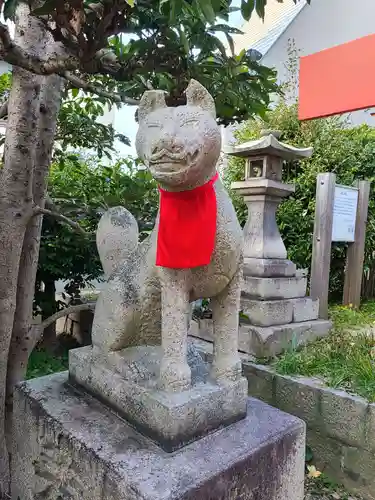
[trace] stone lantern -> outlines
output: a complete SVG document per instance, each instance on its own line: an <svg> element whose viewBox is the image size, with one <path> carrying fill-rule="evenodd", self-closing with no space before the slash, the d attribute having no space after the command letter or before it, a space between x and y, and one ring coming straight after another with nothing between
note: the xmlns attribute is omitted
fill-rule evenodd
<svg viewBox="0 0 375 500"><path fill-rule="evenodd" d="M287 252L279 231L276 221L276 211L282 199L288 196L294 192L294 185L282 183L282 169L284 160L291 160L311 156L313 148L299 149L288 146L278 141L281 132L271 131L264 131L260 139L244 143L232 148L227 154L245 158L245 176L244 181L232 183L232 189L243 196L248 209L248 218L244 230L245 243L244 254L246 271L254 276L285 276L291 276L295 274L297 268L287 258Z"/></svg>
<svg viewBox="0 0 375 500"><path fill-rule="evenodd" d="M287 252L276 222L276 211L281 201L295 191L294 185L282 183L282 170L284 162L312 156L312 148L296 148L279 141L280 132L272 131L263 131L259 139L240 144L228 149L227 154L245 159L244 180L232 183L232 189L242 196L248 208L248 217L244 229L244 278L241 303L240 350L262 357L276 354L287 348L290 343L300 344L327 333L331 326L330 322L318 319L318 302L306 297L307 277L305 271L297 271L295 264L287 259Z"/></svg>

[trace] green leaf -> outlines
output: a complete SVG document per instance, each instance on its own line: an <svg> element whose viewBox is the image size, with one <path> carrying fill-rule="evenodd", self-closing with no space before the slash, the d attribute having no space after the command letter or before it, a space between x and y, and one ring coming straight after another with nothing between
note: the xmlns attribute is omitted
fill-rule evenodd
<svg viewBox="0 0 375 500"><path fill-rule="evenodd" d="M179 28L178 30L180 35L180 38L184 48L186 54L188 54L190 50L189 42L183 29Z"/></svg>
<svg viewBox="0 0 375 500"><path fill-rule="evenodd" d="M263 20L265 16L265 7L267 4L267 0L256 0L256 11L260 18L261 17Z"/></svg>
<svg viewBox="0 0 375 500"><path fill-rule="evenodd" d="M135 4L134 0L125 0L127 4L131 6L132 7L134 7L134 2Z"/></svg>
<svg viewBox="0 0 375 500"><path fill-rule="evenodd" d="M208 0L200 0L199 3L201 9L205 17L209 23L214 23L216 19L216 15L214 11L210 1Z"/></svg>
<svg viewBox="0 0 375 500"><path fill-rule="evenodd" d="M249 20L251 16L255 6L255 0L242 0L241 8L241 12L243 17L247 22Z"/></svg>
<svg viewBox="0 0 375 500"><path fill-rule="evenodd" d="M237 28L230 26L226 24L216 24L218 25L210 26L209 29L211 31L220 31L224 33L229 33L242 35L244 32Z"/></svg>
<svg viewBox="0 0 375 500"><path fill-rule="evenodd" d="M305 460L306 462L310 462L313 458L313 454L312 449L308 446L306 446Z"/></svg>
<svg viewBox="0 0 375 500"><path fill-rule="evenodd" d="M4 13L3 11L4 19L6 20L10 19L11 20L14 18L16 9L19 2L19 0L6 0L4 7Z"/></svg>
<svg viewBox="0 0 375 500"><path fill-rule="evenodd" d="M235 54L235 45L232 37L229 33L225 33L225 35L227 39L229 46L230 46L231 54Z"/></svg>
<svg viewBox="0 0 375 500"><path fill-rule="evenodd" d="M77 97L79 93L79 89L77 88L73 88L72 90L71 88L71 92L74 99L75 98Z"/></svg>

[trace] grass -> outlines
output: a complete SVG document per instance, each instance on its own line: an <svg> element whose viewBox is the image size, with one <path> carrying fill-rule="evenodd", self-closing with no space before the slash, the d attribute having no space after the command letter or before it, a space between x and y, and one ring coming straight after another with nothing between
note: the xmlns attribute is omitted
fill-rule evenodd
<svg viewBox="0 0 375 500"><path fill-rule="evenodd" d="M60 356L53 355L41 349L35 349L32 353L29 359L26 378L30 379L58 372L64 371L68 369L68 354L67 352Z"/></svg>
<svg viewBox="0 0 375 500"><path fill-rule="evenodd" d="M342 306L335 306L330 309L330 316L333 321L333 329L330 335L301 349L292 348L279 357L273 364L279 373L291 375L296 374L307 376L315 376L324 380L329 387L341 388L351 393L359 395L367 399L371 402L375 402L375 301L364 304L358 311Z"/></svg>

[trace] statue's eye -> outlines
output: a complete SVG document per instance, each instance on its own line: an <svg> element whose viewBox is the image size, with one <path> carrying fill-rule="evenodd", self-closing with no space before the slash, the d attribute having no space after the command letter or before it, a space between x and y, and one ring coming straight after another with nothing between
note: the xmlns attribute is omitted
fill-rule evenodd
<svg viewBox="0 0 375 500"><path fill-rule="evenodd" d="M159 128L161 127L160 124L156 123L149 123L148 126L148 128Z"/></svg>
<svg viewBox="0 0 375 500"><path fill-rule="evenodd" d="M192 120L187 120L184 124L184 125L193 127L197 127L199 124L199 120L195 119L190 119Z"/></svg>

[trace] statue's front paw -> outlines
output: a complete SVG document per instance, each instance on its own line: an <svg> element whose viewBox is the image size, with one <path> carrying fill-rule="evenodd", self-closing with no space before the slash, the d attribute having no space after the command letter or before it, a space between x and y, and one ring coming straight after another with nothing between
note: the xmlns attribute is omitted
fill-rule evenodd
<svg viewBox="0 0 375 500"><path fill-rule="evenodd" d="M233 382L238 380L242 375L242 365L241 361L237 356L233 357L222 356L214 360L210 372L210 378L220 383L224 384L227 382Z"/></svg>
<svg viewBox="0 0 375 500"><path fill-rule="evenodd" d="M161 363L160 378L160 385L162 389L168 392L181 392L190 388L191 386L191 371L189 365L185 362L181 363L174 361L165 361Z"/></svg>

